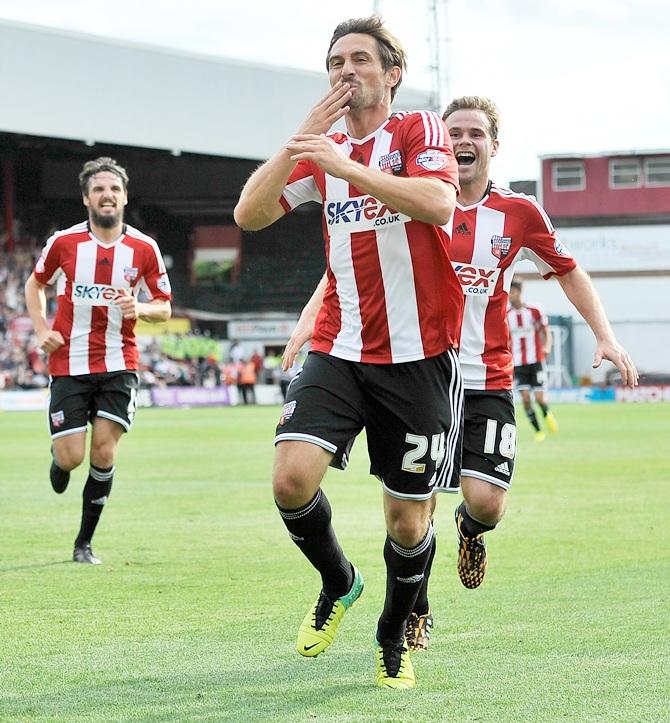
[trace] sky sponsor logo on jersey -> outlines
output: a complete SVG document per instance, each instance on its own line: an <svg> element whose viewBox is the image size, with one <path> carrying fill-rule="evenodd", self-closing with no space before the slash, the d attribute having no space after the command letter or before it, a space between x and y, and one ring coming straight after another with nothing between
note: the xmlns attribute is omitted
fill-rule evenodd
<svg viewBox="0 0 670 723"><path fill-rule="evenodd" d="M72 301L74 305L93 306L113 306L115 301L123 295L123 290L109 285L90 283L81 283L75 282L72 286Z"/></svg>
<svg viewBox="0 0 670 723"><path fill-rule="evenodd" d="M460 282L465 295L474 296L492 296L495 289L497 280L500 272L499 268L489 268L468 264L452 262L455 271Z"/></svg>
<svg viewBox="0 0 670 723"><path fill-rule="evenodd" d="M503 259L508 255L512 241L511 237L504 237L497 235L493 235L491 238L491 251L494 256L499 259Z"/></svg>
<svg viewBox="0 0 670 723"><path fill-rule="evenodd" d="M339 227L348 233L369 230L375 230L396 224L405 223L410 220L409 216L401 213L370 196L362 196L356 198L339 201L332 201L326 204L325 211L327 223L330 228Z"/></svg>
<svg viewBox="0 0 670 723"><path fill-rule="evenodd" d="M439 150L429 149L419 154L416 159L416 163L427 170L432 171L437 171L447 167L449 164L449 159L447 154Z"/></svg>

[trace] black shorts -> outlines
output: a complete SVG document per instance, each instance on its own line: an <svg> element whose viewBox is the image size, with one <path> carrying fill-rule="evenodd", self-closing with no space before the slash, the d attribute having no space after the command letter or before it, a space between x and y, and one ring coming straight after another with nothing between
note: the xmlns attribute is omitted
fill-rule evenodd
<svg viewBox="0 0 670 723"><path fill-rule="evenodd" d="M462 470L462 476L478 478L505 489L510 487L514 470L516 442L515 410L512 391L493 391L465 390L465 413Z"/></svg>
<svg viewBox="0 0 670 723"><path fill-rule="evenodd" d="M52 439L80 432L87 432L87 423L97 416L116 422L126 431L130 430L134 417L136 405L136 396L139 385L139 377L135 371L120 371L116 372L69 376L52 377L50 385L49 421Z"/></svg>
<svg viewBox="0 0 670 723"><path fill-rule="evenodd" d="M546 380L544 365L542 362L536 362L534 363L515 367L514 373L517 390L524 390L533 389L542 390L545 388Z"/></svg>
<svg viewBox="0 0 670 723"><path fill-rule="evenodd" d="M390 495L398 498L427 499L436 491L457 491L459 487L463 404L462 379L456 353L451 349L438 356L418 361L394 364L372 364L347 361L319 352L310 352L302 371L291 382L276 433L275 444L285 441L306 441L319 446L334 454L330 465L344 470L355 438L365 426L372 474L379 478Z"/></svg>

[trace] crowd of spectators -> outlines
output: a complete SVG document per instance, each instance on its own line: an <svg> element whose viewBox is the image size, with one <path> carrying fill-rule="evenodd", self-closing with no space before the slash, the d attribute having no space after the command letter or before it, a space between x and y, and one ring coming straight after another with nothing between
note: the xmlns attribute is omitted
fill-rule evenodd
<svg viewBox="0 0 670 723"><path fill-rule="evenodd" d="M141 383L146 387L163 386L191 386L216 387L222 383L222 343L206 333L197 332L188 334L167 334L151 338L141 349L140 357L141 365Z"/></svg>
<svg viewBox="0 0 670 723"><path fill-rule="evenodd" d="M19 250L11 253L0 250L0 389L28 389L44 387L48 382L46 357L37 346L32 331L32 326L26 311L24 293L24 285L33 268L39 250L31 247L23 247ZM52 314L55 307L55 298L48 297L48 312Z"/></svg>
<svg viewBox="0 0 670 723"><path fill-rule="evenodd" d="M229 344L197 330L187 334L164 334L146 338L139 335L141 365L140 374L142 385L146 387L177 385L215 388L222 385L236 386L241 404L255 403L255 388L258 383L278 384L284 393L293 372L285 373L281 372L281 357L279 348L264 356L256 349L249 352L237 341ZM12 252L0 251L0 390L21 390L43 388L48 385L47 357L37 346L25 305L24 285L42 248L36 243L28 245L24 244ZM51 319L55 313L56 305L55 294L49 290L47 294L47 312Z"/></svg>

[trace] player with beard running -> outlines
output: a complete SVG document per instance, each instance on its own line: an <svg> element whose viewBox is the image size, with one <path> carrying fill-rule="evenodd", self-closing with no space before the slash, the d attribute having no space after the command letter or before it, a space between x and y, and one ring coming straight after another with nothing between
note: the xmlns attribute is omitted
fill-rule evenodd
<svg viewBox="0 0 670 723"><path fill-rule="evenodd" d="M85 163L79 178L83 201L88 211L88 221L51 235L25 287L26 304L40 348L49 355L50 392L49 420L52 443L51 485L56 493L62 494L70 482L70 473L85 459L87 424L92 426L89 457L90 469L84 486L81 525L74 544L73 560L80 563L100 564L91 547L92 538L111 491L118 444L123 433L130 430L134 417L138 381L139 357L134 329L137 318L152 322L166 321L171 315L171 292L165 265L155 241L124 222L128 177L124 168L107 156ZM45 287L56 284L57 311L52 329L47 321ZM138 296L142 291L148 300L140 302Z"/></svg>

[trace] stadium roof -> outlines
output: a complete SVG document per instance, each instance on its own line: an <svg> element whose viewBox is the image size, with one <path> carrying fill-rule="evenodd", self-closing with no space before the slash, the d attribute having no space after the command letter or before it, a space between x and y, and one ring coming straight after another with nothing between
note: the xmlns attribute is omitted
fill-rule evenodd
<svg viewBox="0 0 670 723"><path fill-rule="evenodd" d="M106 143L237 158L267 159L297 127L327 87L326 74L274 66L249 63L8 21L0 19L0 82L4 100L0 123L0 131L82 141L89 144ZM428 107L428 91L401 87L394 107L408 110Z"/></svg>

